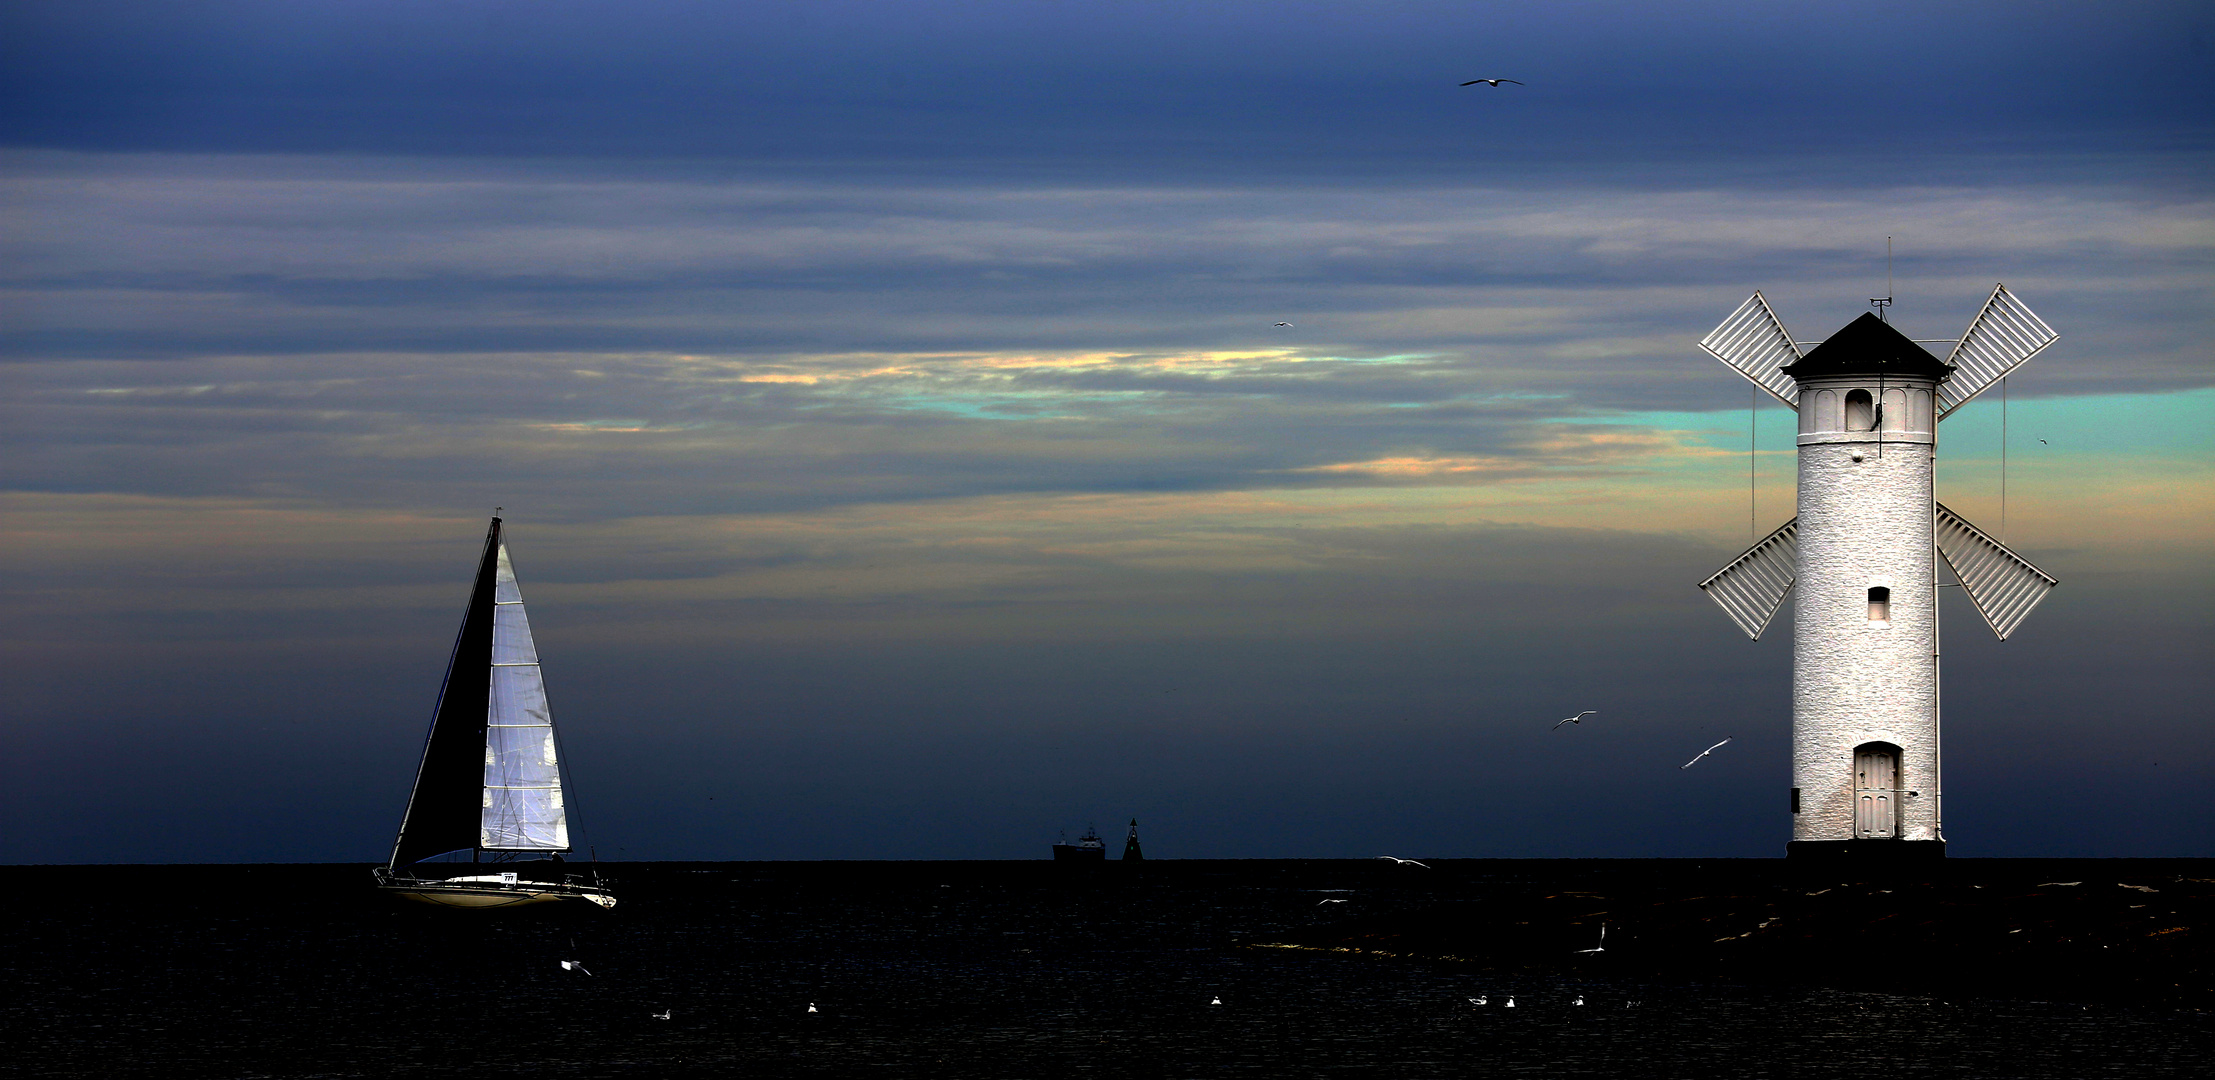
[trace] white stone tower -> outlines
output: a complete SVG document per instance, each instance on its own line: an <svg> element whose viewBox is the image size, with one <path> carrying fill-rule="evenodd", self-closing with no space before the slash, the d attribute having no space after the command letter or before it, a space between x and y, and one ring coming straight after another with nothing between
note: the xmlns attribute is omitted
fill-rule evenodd
<svg viewBox="0 0 2215 1080"><path fill-rule="evenodd" d="M1700 345L1798 412L1798 515L1700 585L1751 638L1758 638L1795 584L1791 856L1898 859L1942 856L1938 588L1960 586L2003 641L2057 582L1934 500L1937 423L2059 336L2000 286L1944 363L1875 314L1865 314L1803 355L1758 292ZM1957 580L1939 581L1941 558Z"/></svg>

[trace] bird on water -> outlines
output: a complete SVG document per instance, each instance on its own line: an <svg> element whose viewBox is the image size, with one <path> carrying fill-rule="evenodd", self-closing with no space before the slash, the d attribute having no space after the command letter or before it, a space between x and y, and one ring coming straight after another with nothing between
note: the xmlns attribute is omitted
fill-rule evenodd
<svg viewBox="0 0 2215 1080"><path fill-rule="evenodd" d="M1555 726L1554 730L1558 730L1559 727L1572 724L1581 725L1582 718L1588 715L1596 714L1597 710L1584 710L1574 716L1560 720Z"/></svg>
<svg viewBox="0 0 2215 1080"><path fill-rule="evenodd" d="M572 970L581 972L589 977L593 973L590 973L581 962L568 960L559 961L559 966L566 971Z"/></svg>
<svg viewBox="0 0 2215 1080"><path fill-rule="evenodd" d="M1604 943L1606 934L1606 925L1603 921L1600 928L1600 936L1599 943L1595 948L1582 950L1578 950L1579 954L1599 953L1605 951Z"/></svg>
<svg viewBox="0 0 2215 1080"><path fill-rule="evenodd" d="M1378 859L1394 861L1396 865L1410 865L1427 869L1429 868L1427 865L1415 860L1400 858L1388 855L1379 855Z"/></svg>
<svg viewBox="0 0 2215 1080"><path fill-rule="evenodd" d="M1503 83L1511 83L1517 85L1526 85L1518 80L1508 79L1501 79L1481 78L1459 84L1464 87L1476 85L1480 83L1496 88Z"/></svg>

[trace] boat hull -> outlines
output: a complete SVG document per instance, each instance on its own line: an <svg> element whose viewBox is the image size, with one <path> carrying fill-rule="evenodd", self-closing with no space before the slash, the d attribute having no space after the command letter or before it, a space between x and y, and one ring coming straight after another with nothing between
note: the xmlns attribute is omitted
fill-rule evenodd
<svg viewBox="0 0 2215 1080"><path fill-rule="evenodd" d="M511 883L495 881L449 881L399 879L380 884L379 889L406 899L442 907L480 909L504 908L559 901L586 901L605 909L613 909L617 899L604 888L574 884L522 881Z"/></svg>

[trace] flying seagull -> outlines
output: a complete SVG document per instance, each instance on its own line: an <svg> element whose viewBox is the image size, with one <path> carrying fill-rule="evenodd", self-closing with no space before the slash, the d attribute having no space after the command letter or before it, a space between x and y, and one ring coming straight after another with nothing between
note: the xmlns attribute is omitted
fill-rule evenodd
<svg viewBox="0 0 2215 1080"><path fill-rule="evenodd" d="M1726 737L1725 739L1704 750L1693 759L1680 766L1680 771L1687 768L1708 756L1716 749L1732 741L1734 737Z"/></svg>
<svg viewBox="0 0 2215 1080"><path fill-rule="evenodd" d="M1287 322L1280 322L1273 324L1277 327L1284 327L1288 328L1294 326L1294 324Z"/></svg>
<svg viewBox="0 0 2215 1080"><path fill-rule="evenodd" d="M1578 950L1578 954L1585 954L1604 952L1604 943L1606 931L1606 924L1603 922L1600 929L1600 934L1599 945L1593 949Z"/></svg>
<svg viewBox="0 0 2215 1080"><path fill-rule="evenodd" d="M1518 80L1508 79L1493 79L1481 78L1459 84L1464 87L1482 83L1497 88L1503 83L1511 83L1517 85L1525 85Z"/></svg>
<svg viewBox="0 0 2215 1080"><path fill-rule="evenodd" d="M592 975L581 962L569 960L563 960L558 962L561 968L566 971L571 970L578 971L588 976Z"/></svg>
<svg viewBox="0 0 2215 1080"><path fill-rule="evenodd" d="M1423 868L1428 869L1428 866L1415 860L1404 859L1388 855L1381 855L1376 858L1387 860L1394 861L1396 865L1412 865Z"/></svg>
<svg viewBox="0 0 2215 1080"><path fill-rule="evenodd" d="M1584 716L1595 714L1598 710L1585 710L1572 717L1563 719L1557 723L1554 730L1557 730L1561 726L1573 724L1581 724L1581 720Z"/></svg>

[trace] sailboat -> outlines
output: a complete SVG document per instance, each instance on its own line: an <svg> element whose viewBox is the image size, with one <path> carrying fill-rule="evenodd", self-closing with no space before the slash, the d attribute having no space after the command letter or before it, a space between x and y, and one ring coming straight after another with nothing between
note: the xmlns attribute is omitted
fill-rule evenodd
<svg viewBox="0 0 2215 1080"><path fill-rule="evenodd" d="M571 850L557 740L522 599L502 536L502 519L494 515L433 719L413 790L389 863L373 870L380 888L413 900L450 907L497 908L563 900L583 900L611 909L617 901L593 869L574 875L560 854Z"/></svg>

